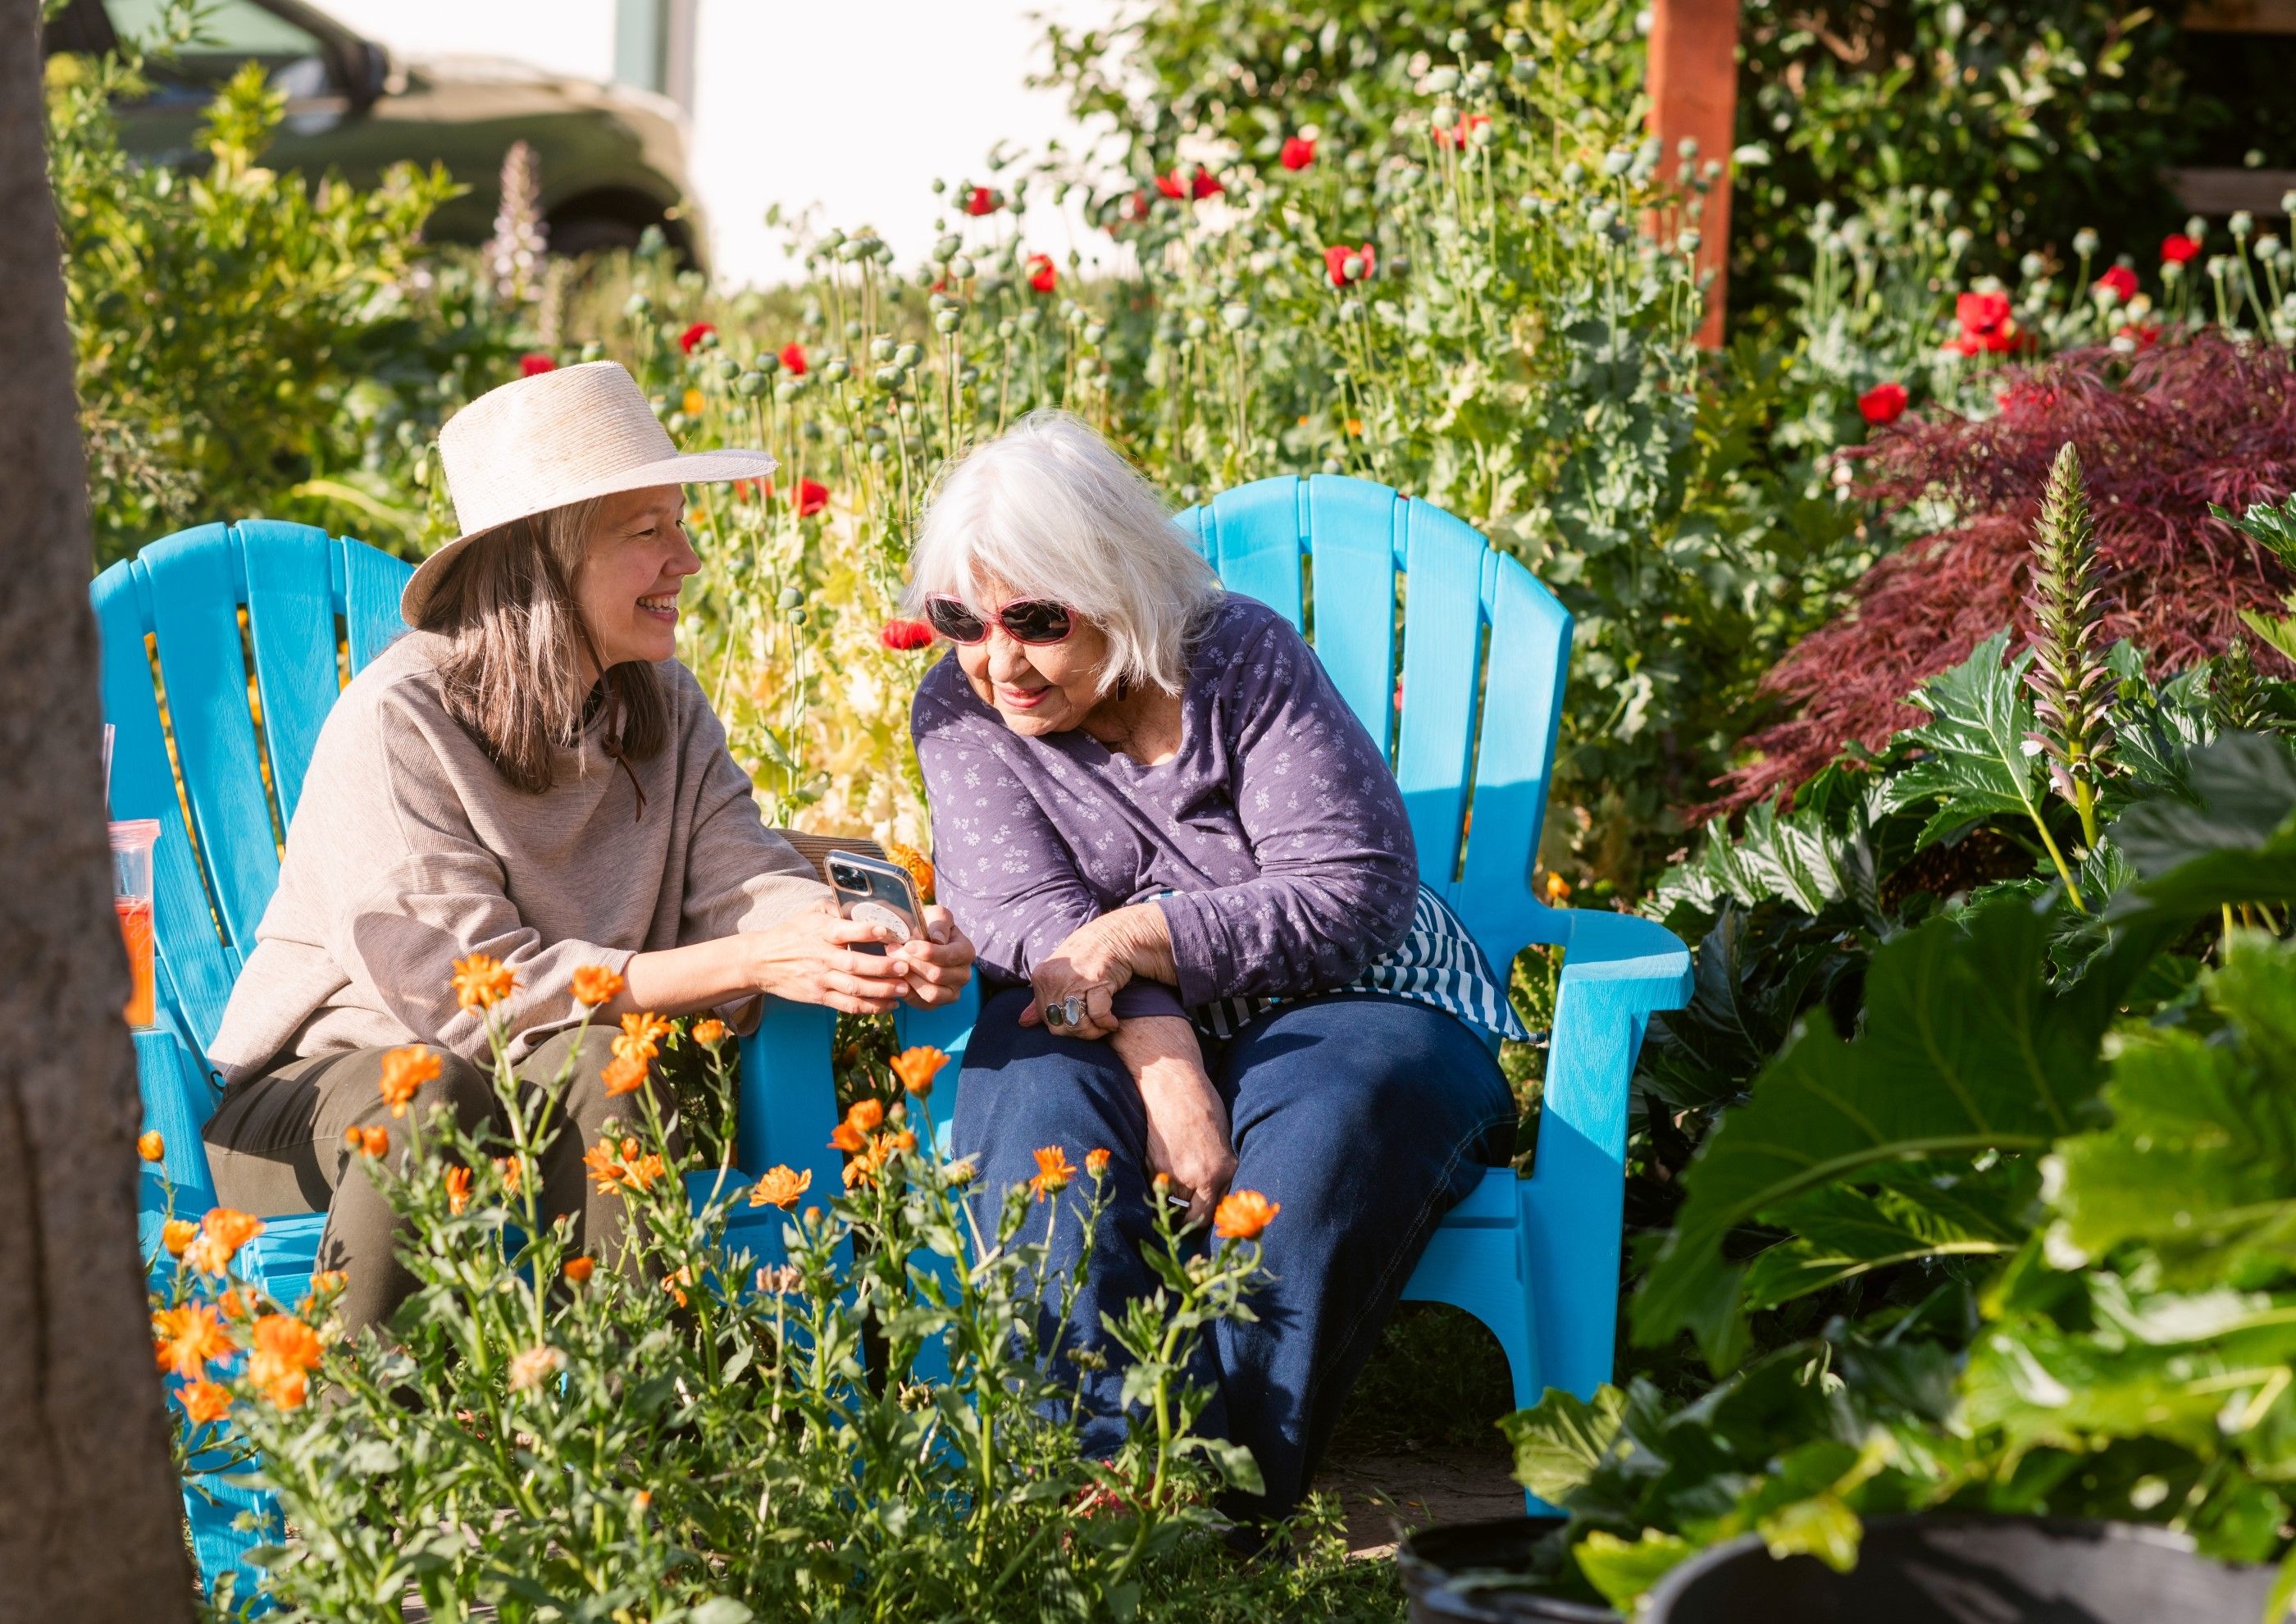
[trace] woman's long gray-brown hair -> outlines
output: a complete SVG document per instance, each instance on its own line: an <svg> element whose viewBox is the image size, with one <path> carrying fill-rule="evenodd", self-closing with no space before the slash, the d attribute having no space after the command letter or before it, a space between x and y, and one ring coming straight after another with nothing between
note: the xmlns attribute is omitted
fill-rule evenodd
<svg viewBox="0 0 2296 1624"><path fill-rule="evenodd" d="M504 779L518 790L538 794L554 786L554 750L576 744L583 734L592 690L582 679L586 652L594 669L603 665L578 605L577 591L603 500L573 503L503 527L464 549L434 591L418 628L444 636L454 645L440 664L443 700L451 716L483 745ZM608 710L601 750L636 779L628 761L656 755L667 742L668 706L652 664L628 660L604 670L604 699Z"/></svg>

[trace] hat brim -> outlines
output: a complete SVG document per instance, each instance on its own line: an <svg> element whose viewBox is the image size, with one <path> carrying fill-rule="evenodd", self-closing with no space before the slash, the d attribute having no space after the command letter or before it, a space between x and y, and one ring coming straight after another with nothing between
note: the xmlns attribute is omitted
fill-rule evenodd
<svg viewBox="0 0 2296 1624"><path fill-rule="evenodd" d="M420 564L402 592L401 616L409 627L417 625L430 598L454 559L474 542L516 521L574 503L624 492L663 486L718 483L768 477L778 466L776 459L762 451L722 450L684 454L619 471L557 495L552 501L524 513L507 515L480 529L465 532L443 545Z"/></svg>

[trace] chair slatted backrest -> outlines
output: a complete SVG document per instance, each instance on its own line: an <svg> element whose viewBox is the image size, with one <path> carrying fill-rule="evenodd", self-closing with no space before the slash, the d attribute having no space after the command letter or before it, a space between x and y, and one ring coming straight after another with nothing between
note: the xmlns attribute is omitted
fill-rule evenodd
<svg viewBox="0 0 2296 1624"><path fill-rule="evenodd" d="M1343 477L1272 478L1233 489L1180 514L1177 521L1230 589L1268 603L1306 633L1346 701L1390 759L1413 828L1422 880L1451 904L1501 971L1529 941L1546 939L1531 876L1549 786L1570 648L1570 615L1529 572L1457 518L1374 482Z"/></svg>
<svg viewBox="0 0 2296 1624"><path fill-rule="evenodd" d="M365 545L299 524L254 521L201 526L162 538L100 574L92 593L101 636L103 712L116 729L111 802L114 818L153 818L162 826L153 864L160 1000L192 1044L202 1050L212 1037L278 878L280 849L322 726L342 685L404 629L397 605L411 566ZM213 1098L193 1098L155 1111L197 1128ZM166 1076L189 1069L146 1066Z"/></svg>

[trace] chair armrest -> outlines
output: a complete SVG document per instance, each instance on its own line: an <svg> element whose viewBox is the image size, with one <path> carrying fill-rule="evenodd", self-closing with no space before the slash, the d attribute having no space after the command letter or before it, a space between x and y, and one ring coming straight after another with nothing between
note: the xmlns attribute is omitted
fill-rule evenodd
<svg viewBox="0 0 2296 1624"><path fill-rule="evenodd" d="M1565 928L1561 933L1566 954L1560 984L1566 989L1599 984L1605 1005L1642 1015L1685 1007L1693 989L1688 947L1663 925L1637 915L1603 910L1554 910Z"/></svg>

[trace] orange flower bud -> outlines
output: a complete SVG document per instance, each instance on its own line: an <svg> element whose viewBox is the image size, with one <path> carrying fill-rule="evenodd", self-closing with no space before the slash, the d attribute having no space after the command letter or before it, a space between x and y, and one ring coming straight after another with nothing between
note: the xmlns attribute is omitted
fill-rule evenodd
<svg viewBox="0 0 2296 1624"><path fill-rule="evenodd" d="M1280 1203L1272 1202L1258 1192L1240 1189L1224 1197L1215 1209L1214 1229L1220 1237L1231 1240L1251 1240L1257 1238L1281 1210Z"/></svg>
<svg viewBox="0 0 2296 1624"><path fill-rule="evenodd" d="M696 1022L691 1029L691 1036L695 1042L708 1048L714 1048L726 1040L731 1032L724 1021L711 1018Z"/></svg>
<svg viewBox="0 0 2296 1624"><path fill-rule="evenodd" d="M443 1183L448 1198L451 1214L459 1216L466 1210L470 1198L472 1181L472 1171L467 1166L451 1166L445 1170Z"/></svg>
<svg viewBox="0 0 2296 1624"><path fill-rule="evenodd" d="M146 1130L140 1135L136 1143L138 1156L145 1162L156 1163L161 1161L166 1152L162 1135L155 1130Z"/></svg>
<svg viewBox="0 0 2296 1624"><path fill-rule="evenodd" d="M1086 1154L1084 1165L1087 1175L1096 1180L1103 1177L1111 1160L1111 1153L1107 1148L1096 1148Z"/></svg>
<svg viewBox="0 0 2296 1624"><path fill-rule="evenodd" d="M563 1274L570 1282L578 1284L590 1280L594 1269L594 1260L587 1256L577 1256L567 1260L563 1267Z"/></svg>
<svg viewBox="0 0 2296 1624"><path fill-rule="evenodd" d="M908 1094L921 1098L929 1096L937 1073L947 1064L948 1056L937 1047L924 1046L907 1049L891 1058L890 1067Z"/></svg>

